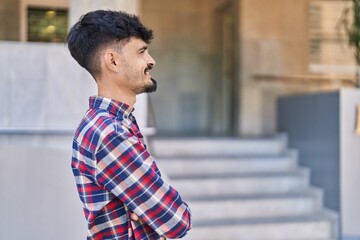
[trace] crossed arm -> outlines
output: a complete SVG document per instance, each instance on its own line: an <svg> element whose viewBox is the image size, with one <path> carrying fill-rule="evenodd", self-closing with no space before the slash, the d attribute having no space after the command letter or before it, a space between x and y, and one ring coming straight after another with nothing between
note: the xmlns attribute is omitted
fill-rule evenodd
<svg viewBox="0 0 360 240"><path fill-rule="evenodd" d="M139 218L147 224L161 236L168 238L180 238L184 236L191 227L190 210L177 191L165 182L152 166L152 161L148 152L135 136L132 135L125 127L121 132L114 131L106 135L98 149L96 155L97 160L96 175L98 183L118 197L121 201L125 203L134 214L132 216L133 220Z"/></svg>

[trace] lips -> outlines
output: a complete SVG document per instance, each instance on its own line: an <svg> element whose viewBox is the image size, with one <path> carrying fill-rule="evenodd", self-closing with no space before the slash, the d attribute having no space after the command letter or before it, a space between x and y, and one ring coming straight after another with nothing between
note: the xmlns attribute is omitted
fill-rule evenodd
<svg viewBox="0 0 360 240"><path fill-rule="evenodd" d="M150 75L150 72L149 71L153 69L153 66L152 65L148 65L148 66L144 71L145 75Z"/></svg>

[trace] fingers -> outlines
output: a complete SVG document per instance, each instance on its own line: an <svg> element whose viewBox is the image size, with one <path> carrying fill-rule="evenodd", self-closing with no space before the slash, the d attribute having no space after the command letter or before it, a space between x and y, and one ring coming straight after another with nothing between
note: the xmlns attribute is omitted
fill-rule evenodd
<svg viewBox="0 0 360 240"><path fill-rule="evenodd" d="M139 216L134 213L130 213L132 214L130 216L133 221L140 221L139 217L137 217ZM162 237L161 236L160 240L166 240L166 238Z"/></svg>
<svg viewBox="0 0 360 240"><path fill-rule="evenodd" d="M139 217L134 213L131 214L131 219L134 221L138 221L139 219Z"/></svg>

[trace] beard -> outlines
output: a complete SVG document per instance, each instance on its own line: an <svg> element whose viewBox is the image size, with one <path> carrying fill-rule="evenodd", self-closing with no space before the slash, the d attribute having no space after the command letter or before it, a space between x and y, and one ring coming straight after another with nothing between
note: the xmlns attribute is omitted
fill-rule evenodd
<svg viewBox="0 0 360 240"><path fill-rule="evenodd" d="M157 89L157 81L155 79L151 78L151 82L145 84L141 86L137 86L133 88L133 90L135 94L148 93L155 92Z"/></svg>
<svg viewBox="0 0 360 240"><path fill-rule="evenodd" d="M157 81L155 79L151 78L152 85L146 86L145 88L145 92L148 93L155 92L157 89Z"/></svg>

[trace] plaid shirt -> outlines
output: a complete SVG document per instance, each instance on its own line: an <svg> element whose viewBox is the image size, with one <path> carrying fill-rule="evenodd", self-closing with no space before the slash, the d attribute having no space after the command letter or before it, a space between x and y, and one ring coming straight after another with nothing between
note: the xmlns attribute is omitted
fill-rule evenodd
<svg viewBox="0 0 360 240"><path fill-rule="evenodd" d="M160 239L160 237L173 238L183 237L191 227L190 218L190 210L186 203L182 200L178 192L168 184L164 182L155 163L147 150L131 109L128 105L109 99L94 96L90 98L90 106L76 132L73 142L72 168L80 198L83 203L84 211L88 224L88 239L101 240L108 239L115 240L142 239L147 240ZM133 212L140 217L140 221L132 221L130 216Z"/></svg>

